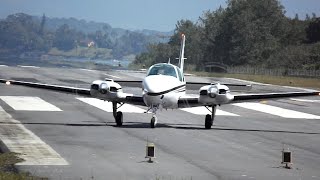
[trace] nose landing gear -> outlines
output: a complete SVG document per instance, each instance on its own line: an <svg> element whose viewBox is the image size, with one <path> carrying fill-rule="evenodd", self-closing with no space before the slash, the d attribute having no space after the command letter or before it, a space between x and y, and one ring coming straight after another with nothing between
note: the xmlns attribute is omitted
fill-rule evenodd
<svg viewBox="0 0 320 180"><path fill-rule="evenodd" d="M150 126L151 128L155 128L155 127L157 123L157 118L154 114L151 119Z"/></svg>
<svg viewBox="0 0 320 180"><path fill-rule="evenodd" d="M122 126L123 122L123 113L121 111L117 111L117 109L119 108L124 104L120 104L120 106L118 107L117 104L119 103L115 102L112 102L113 108L113 115L115 119L116 125L118 126Z"/></svg>
<svg viewBox="0 0 320 180"><path fill-rule="evenodd" d="M157 111L159 107L157 106L151 106L147 111L147 112L151 110L153 114L150 122L150 126L151 128L155 128L157 123L156 111Z"/></svg>
<svg viewBox="0 0 320 180"><path fill-rule="evenodd" d="M211 129L211 128L213 124L214 119L216 111L216 105L214 105L213 104L212 109L211 111L208 107L206 107L211 113L211 115L209 114L206 115L205 120L205 128L207 129Z"/></svg>

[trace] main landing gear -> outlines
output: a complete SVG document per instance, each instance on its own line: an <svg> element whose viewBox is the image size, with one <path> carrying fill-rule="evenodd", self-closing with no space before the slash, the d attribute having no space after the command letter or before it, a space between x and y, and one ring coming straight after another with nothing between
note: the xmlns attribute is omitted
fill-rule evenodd
<svg viewBox="0 0 320 180"><path fill-rule="evenodd" d="M115 121L117 125L118 126L122 126L123 122L123 113L121 111L117 111L117 109L121 107L123 104L119 104L121 105L118 107L118 103L116 102L112 102L113 108L113 115L115 119Z"/></svg>
<svg viewBox="0 0 320 180"><path fill-rule="evenodd" d="M213 124L214 119L216 111L216 105L213 105L211 110L207 107L206 107L211 113L211 115L209 114L206 115L205 120L205 128L207 129L211 129L211 128Z"/></svg>

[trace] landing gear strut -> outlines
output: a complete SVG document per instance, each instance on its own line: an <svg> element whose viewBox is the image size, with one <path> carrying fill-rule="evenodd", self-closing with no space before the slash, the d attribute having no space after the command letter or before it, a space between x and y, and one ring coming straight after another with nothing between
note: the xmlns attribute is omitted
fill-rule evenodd
<svg viewBox="0 0 320 180"><path fill-rule="evenodd" d="M214 119L216 111L216 105L214 105L212 106L211 115L209 114L206 115L205 120L205 128L207 129L211 129L211 128L213 124ZM210 111L208 108L207 109Z"/></svg>
<svg viewBox="0 0 320 180"><path fill-rule="evenodd" d="M123 104L121 104L118 108L117 104L119 103L115 102L112 102L113 108L113 115L115 119L116 125L118 126L122 126L123 122L123 113L121 111L117 111L117 109L121 107Z"/></svg>

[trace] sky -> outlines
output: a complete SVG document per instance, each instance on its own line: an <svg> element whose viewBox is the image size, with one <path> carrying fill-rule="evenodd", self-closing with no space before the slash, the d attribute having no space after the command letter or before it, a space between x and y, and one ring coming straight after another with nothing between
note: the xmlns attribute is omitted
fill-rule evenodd
<svg viewBox="0 0 320 180"><path fill-rule="evenodd" d="M174 29L177 21L183 19L188 19L194 21L196 21L205 11L217 9L219 6L226 7L226 0L0 0L0 18L4 18L11 14L23 12L32 15L42 16L43 12L47 17L72 17L89 21L104 22L109 24L113 27L123 28L132 30L141 29L146 29L162 31L170 31ZM299 17L304 18L306 13L311 14L313 11L318 16L320 16L320 0L280 0L287 12L287 15L292 17L297 13Z"/></svg>

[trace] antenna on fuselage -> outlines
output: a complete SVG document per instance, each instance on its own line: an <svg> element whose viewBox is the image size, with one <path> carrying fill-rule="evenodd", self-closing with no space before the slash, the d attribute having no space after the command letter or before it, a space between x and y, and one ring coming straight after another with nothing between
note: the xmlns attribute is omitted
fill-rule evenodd
<svg viewBox="0 0 320 180"><path fill-rule="evenodd" d="M181 42L180 54L179 59L179 66L182 73L183 73L184 64L184 60L188 58L184 58L184 54L185 42L185 36L183 33L181 36L181 39L182 37Z"/></svg>
<svg viewBox="0 0 320 180"><path fill-rule="evenodd" d="M169 64L171 64L171 60L169 56L168 63Z"/></svg>

